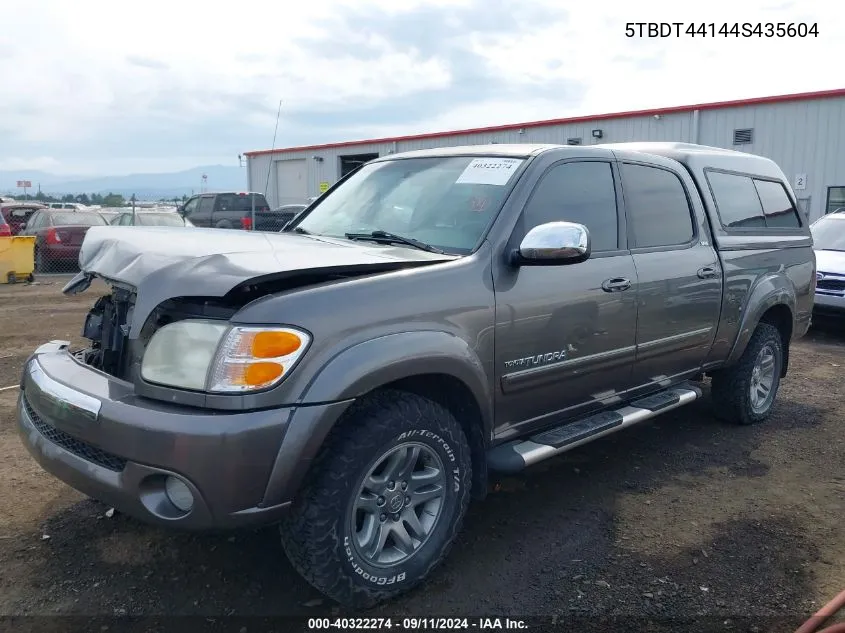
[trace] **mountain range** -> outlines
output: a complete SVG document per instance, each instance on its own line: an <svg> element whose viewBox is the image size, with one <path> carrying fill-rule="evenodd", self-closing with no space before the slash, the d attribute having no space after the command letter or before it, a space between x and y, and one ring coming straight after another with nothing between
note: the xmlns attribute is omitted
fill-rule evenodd
<svg viewBox="0 0 845 633"><path fill-rule="evenodd" d="M154 200L162 198L172 198L199 192L204 188L209 191L244 190L246 186L246 169L238 166L208 165L177 172L163 173L140 173L118 176L89 177L85 179L57 175L47 172L30 170L12 171L0 171L0 194L10 195L24 193L16 187L17 180L30 180L33 186L26 193L36 194L40 185L41 192L49 195L58 196L69 194L96 193L103 194L114 193L129 198L134 194L138 200ZM207 176L206 182L201 181L203 174Z"/></svg>

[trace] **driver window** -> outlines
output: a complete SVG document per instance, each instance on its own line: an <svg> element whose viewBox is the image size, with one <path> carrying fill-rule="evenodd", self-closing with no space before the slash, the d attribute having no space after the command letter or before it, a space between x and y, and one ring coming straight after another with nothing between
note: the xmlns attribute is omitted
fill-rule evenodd
<svg viewBox="0 0 845 633"><path fill-rule="evenodd" d="M193 198L186 203L184 207L184 216L186 217L190 215L196 211L199 203L199 198Z"/></svg>
<svg viewBox="0 0 845 633"><path fill-rule="evenodd" d="M610 163L601 161L563 163L551 168L543 177L533 192L524 212L525 233L539 225L550 222L565 221L579 223L587 227L591 240L591 248L593 252L618 250L618 216L615 185Z"/></svg>

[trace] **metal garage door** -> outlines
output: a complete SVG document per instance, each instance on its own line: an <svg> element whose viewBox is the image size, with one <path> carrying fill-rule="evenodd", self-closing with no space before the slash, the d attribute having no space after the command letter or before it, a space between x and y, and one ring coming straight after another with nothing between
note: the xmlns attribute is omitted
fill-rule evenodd
<svg viewBox="0 0 845 633"><path fill-rule="evenodd" d="M304 203L308 197L307 192L306 163L305 159L298 159L296 160L285 160L277 162L277 187L276 206L294 203Z"/></svg>

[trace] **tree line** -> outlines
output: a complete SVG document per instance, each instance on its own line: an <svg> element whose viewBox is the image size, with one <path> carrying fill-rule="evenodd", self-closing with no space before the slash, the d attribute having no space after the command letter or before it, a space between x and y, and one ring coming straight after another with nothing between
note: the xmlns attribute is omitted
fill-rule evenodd
<svg viewBox="0 0 845 633"><path fill-rule="evenodd" d="M55 196L38 191L36 194L28 194L25 196L20 194L9 196L19 201L32 200L43 203L49 203L64 202L77 203L85 205L96 205L104 207L120 207L125 206L128 202L123 195L114 193L102 194L97 193L87 194L67 194L63 196ZM188 196L184 195L180 198L175 198L169 199L161 198L157 202L178 204L187 200Z"/></svg>

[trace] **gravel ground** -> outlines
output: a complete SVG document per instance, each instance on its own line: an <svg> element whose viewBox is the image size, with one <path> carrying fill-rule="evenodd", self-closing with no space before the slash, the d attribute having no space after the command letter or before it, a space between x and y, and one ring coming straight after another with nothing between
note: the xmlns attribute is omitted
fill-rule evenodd
<svg viewBox="0 0 845 633"><path fill-rule="evenodd" d="M818 324L795 347L773 418L764 425L738 429L712 420L708 396L692 405L546 462L519 476L491 479L491 496L472 507L460 540L444 566L423 586L406 597L365 614L370 617L555 616L581 630L657 630L790 631L845 587L845 439L842 433L845 326L833 321ZM232 631L295 630L306 625L282 616L324 617L343 613L299 578L283 556L275 529L218 534L193 534L150 527L87 499L41 471L21 445L14 427L15 388L0 392L0 616L54 616L0 620L20 630L160 630L204 625ZM0 286L0 388L15 385L27 354L39 343L55 338L76 339L86 310L96 295L95 288L76 299L59 295L64 278L46 278L38 285ZM114 616L145 616L141 621L115 620Z"/></svg>

